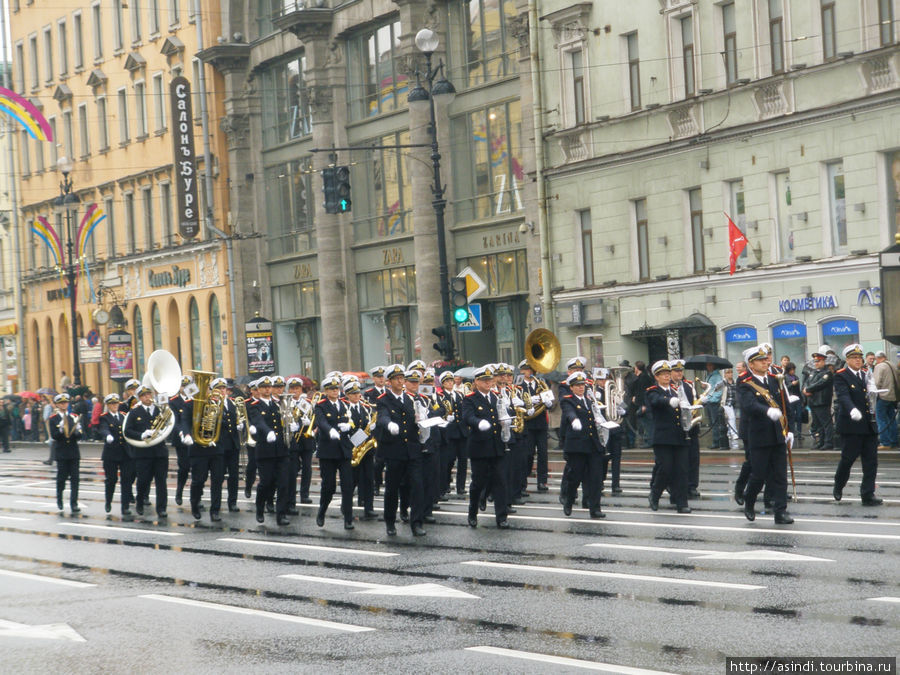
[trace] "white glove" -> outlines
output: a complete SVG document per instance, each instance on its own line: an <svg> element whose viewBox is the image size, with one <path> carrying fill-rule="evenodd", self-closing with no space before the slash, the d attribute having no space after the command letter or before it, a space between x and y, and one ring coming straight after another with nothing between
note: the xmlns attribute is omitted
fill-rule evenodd
<svg viewBox="0 0 900 675"><path fill-rule="evenodd" d="M277 437L275 432L273 431L269 431L266 438L267 443L273 443L275 442Z"/></svg>
<svg viewBox="0 0 900 675"><path fill-rule="evenodd" d="M787 400L791 403L794 403L799 401L801 397L794 395L789 395Z"/></svg>
<svg viewBox="0 0 900 675"><path fill-rule="evenodd" d="M140 439L144 440L152 436L153 435L153 431L149 429L143 432Z"/></svg>
<svg viewBox="0 0 900 675"><path fill-rule="evenodd" d="M188 435L183 435L182 438L182 443L187 446L192 446L194 442L193 441L192 437L189 433Z"/></svg>
<svg viewBox="0 0 900 675"><path fill-rule="evenodd" d="M680 399L674 396L669 399L669 403L672 408L675 409L679 408L680 404Z"/></svg>
<svg viewBox="0 0 900 675"><path fill-rule="evenodd" d="M479 421L478 425L478 429L481 431L487 431L491 429L491 424L488 420L484 419L483 419Z"/></svg>
<svg viewBox="0 0 900 675"><path fill-rule="evenodd" d="M512 402L513 406L518 407L524 407L524 402L520 397L516 396L512 397Z"/></svg>
<svg viewBox="0 0 900 675"><path fill-rule="evenodd" d="M794 440L794 436L792 432L789 432L787 435L785 440L788 447L792 447L793 445Z"/></svg>
<svg viewBox="0 0 900 675"><path fill-rule="evenodd" d="M337 429L332 428L329 433L330 438L333 440L339 440L340 438L340 434Z"/></svg>
<svg viewBox="0 0 900 675"><path fill-rule="evenodd" d="M343 422L342 422L338 424L338 429L342 432L347 432L351 429L349 423Z"/></svg>
<svg viewBox="0 0 900 675"><path fill-rule="evenodd" d="M114 441L114 437L110 434L109 433L106 437L106 442L109 443L113 443Z"/></svg>
<svg viewBox="0 0 900 675"><path fill-rule="evenodd" d="M627 413L627 410L622 406L617 406L617 412L620 416L624 417Z"/></svg>
<svg viewBox="0 0 900 675"><path fill-rule="evenodd" d="M582 430L582 424L580 420L578 419L574 419L571 424L572 430L577 432Z"/></svg>
<svg viewBox="0 0 900 675"><path fill-rule="evenodd" d="M455 416L452 412L446 419L447 423L452 422L455 420Z"/></svg>
<svg viewBox="0 0 900 675"><path fill-rule="evenodd" d="M251 425L249 429L250 433L250 434L255 436L257 432L255 425Z"/></svg>
<svg viewBox="0 0 900 675"><path fill-rule="evenodd" d="M77 433L81 433L83 432L82 425L79 423L75 425L74 431Z"/></svg>
<svg viewBox="0 0 900 675"><path fill-rule="evenodd" d="M215 441L211 441L208 445L207 447L211 448L215 448L216 447L216 443Z"/></svg>
<svg viewBox="0 0 900 675"><path fill-rule="evenodd" d="M293 433L299 431L300 425L296 422L292 422L290 425L290 431Z"/></svg>
<svg viewBox="0 0 900 675"><path fill-rule="evenodd" d="M861 421L863 418L862 414L857 408L853 408L850 412L850 416L853 421Z"/></svg>
<svg viewBox="0 0 900 675"><path fill-rule="evenodd" d="M237 428L238 431L243 431L245 427L245 426L243 422L239 422L241 423L238 423Z"/></svg>
<svg viewBox="0 0 900 675"><path fill-rule="evenodd" d="M548 390L541 393L540 397L543 403L547 406L552 405L554 400L554 396L552 392Z"/></svg>
<svg viewBox="0 0 900 675"><path fill-rule="evenodd" d="M783 416L781 410L777 408L770 407L767 411L767 416L771 421L776 422L780 420Z"/></svg>
<svg viewBox="0 0 900 675"><path fill-rule="evenodd" d="M530 417L530 416L534 415L535 411L535 408L533 407L529 407L526 411L526 415Z"/></svg>
<svg viewBox="0 0 900 675"><path fill-rule="evenodd" d="M306 416L301 417L301 422L303 426L309 426L311 422L310 418Z"/></svg>
<svg viewBox="0 0 900 675"><path fill-rule="evenodd" d="M708 401L708 397L705 395L701 395L699 398L700 403L702 404L706 404Z"/></svg>
<svg viewBox="0 0 900 675"><path fill-rule="evenodd" d="M388 431L391 435L396 436L399 434L399 426L394 422L390 422L387 426Z"/></svg>

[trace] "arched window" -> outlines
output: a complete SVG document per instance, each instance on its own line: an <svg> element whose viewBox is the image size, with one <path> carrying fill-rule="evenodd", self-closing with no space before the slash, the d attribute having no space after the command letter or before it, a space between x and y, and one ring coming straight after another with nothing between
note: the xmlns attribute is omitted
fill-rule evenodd
<svg viewBox="0 0 900 675"><path fill-rule="evenodd" d="M142 315L139 307L135 307L133 318L135 353L135 368L137 373L141 373L145 366Z"/></svg>
<svg viewBox="0 0 900 675"><path fill-rule="evenodd" d="M191 348L191 361L193 369L202 369L200 322L198 306L193 296L190 300L189 310Z"/></svg>
<svg viewBox="0 0 900 675"><path fill-rule="evenodd" d="M219 308L219 304L216 295L211 295L209 310L210 324L211 343L213 358L213 370L218 373L223 373L223 362L221 323L221 318Z"/></svg>
<svg viewBox="0 0 900 675"><path fill-rule="evenodd" d="M160 313L158 305L155 302L152 307L152 348L154 351L162 348L162 337Z"/></svg>

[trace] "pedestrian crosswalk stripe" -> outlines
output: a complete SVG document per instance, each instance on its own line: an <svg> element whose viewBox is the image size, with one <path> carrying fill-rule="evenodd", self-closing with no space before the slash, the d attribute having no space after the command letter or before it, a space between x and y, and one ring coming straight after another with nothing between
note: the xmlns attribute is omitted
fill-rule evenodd
<svg viewBox="0 0 900 675"><path fill-rule="evenodd" d="M330 552L336 552L346 554L379 557L394 557L399 555L398 553L364 550L366 549L357 549L316 545L299 544L286 542L272 541L264 541L248 539L230 538L219 538L217 541L232 543L300 549L301 550L312 550Z"/></svg>
<svg viewBox="0 0 900 675"><path fill-rule="evenodd" d="M477 646L464 648L468 651L492 655L564 666L571 668L576 668L613 673L621 675L673 675L664 671L651 670L627 666L588 661L576 659L521 651L488 646Z"/></svg>
<svg viewBox="0 0 900 675"><path fill-rule="evenodd" d="M0 570L0 575L35 581L78 588L92 587L96 586L95 584L75 581L20 572L9 570Z"/></svg>

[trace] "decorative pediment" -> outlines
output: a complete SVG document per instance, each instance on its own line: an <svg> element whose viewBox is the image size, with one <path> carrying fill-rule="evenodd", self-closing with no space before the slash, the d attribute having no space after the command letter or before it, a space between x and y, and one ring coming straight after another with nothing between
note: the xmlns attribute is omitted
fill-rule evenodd
<svg viewBox="0 0 900 675"><path fill-rule="evenodd" d="M131 52L127 57L124 66L126 70L133 72L143 68L146 66L146 60L139 52Z"/></svg>
<svg viewBox="0 0 900 675"><path fill-rule="evenodd" d="M98 69L93 69L87 79L87 85L95 89L103 85L107 82L108 78L102 70Z"/></svg>
<svg viewBox="0 0 900 675"><path fill-rule="evenodd" d="M72 98L73 94L70 88L65 84L59 84L56 88L52 97L60 103L73 99Z"/></svg>
<svg viewBox="0 0 900 675"><path fill-rule="evenodd" d="M578 3L543 16L540 20L550 22L555 37L558 44L584 40L589 30L589 20L593 2Z"/></svg>
<svg viewBox="0 0 900 675"><path fill-rule="evenodd" d="M184 51L185 47L184 43L178 38L174 36L169 36L164 41L160 50L161 53L166 56L172 56Z"/></svg>

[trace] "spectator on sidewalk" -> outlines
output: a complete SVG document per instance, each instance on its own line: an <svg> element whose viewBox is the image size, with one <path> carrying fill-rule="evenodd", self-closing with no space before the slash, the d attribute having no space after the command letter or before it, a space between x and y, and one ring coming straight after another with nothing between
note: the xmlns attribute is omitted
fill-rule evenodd
<svg viewBox="0 0 900 675"><path fill-rule="evenodd" d="M90 418L88 438L92 440L102 440L99 435L99 429L100 417L103 413L103 406L98 396L94 396L92 400L92 408Z"/></svg>
<svg viewBox="0 0 900 675"><path fill-rule="evenodd" d="M71 385L71 380L63 369L59 383L59 392L65 393Z"/></svg>
<svg viewBox="0 0 900 675"><path fill-rule="evenodd" d="M46 438L50 448L49 458L42 463L49 465L55 460L54 443L50 435L49 422L50 417L54 415L54 408L48 395L43 398L45 402L43 407L42 416L43 425L46 432Z"/></svg>
<svg viewBox="0 0 900 675"><path fill-rule="evenodd" d="M721 372L715 368L714 364L706 363L707 382L710 386L709 392L705 397L703 405L712 434L712 440L711 449L727 449L729 444L727 440L722 407L722 399L724 391L724 381Z"/></svg>
<svg viewBox="0 0 900 675"><path fill-rule="evenodd" d="M802 414L807 403L801 393L800 380L796 373L796 364L790 361L788 361L784 368L785 384L789 395L797 398L789 405L792 410L792 425L790 430L794 435L795 442L793 447L802 447Z"/></svg>
<svg viewBox="0 0 900 675"><path fill-rule="evenodd" d="M739 449L739 438L735 408L736 404L735 387L735 383L733 379L733 371L730 367L722 371L725 388L724 390L722 410L725 421L728 444L729 449L734 450Z"/></svg>
<svg viewBox="0 0 900 675"><path fill-rule="evenodd" d="M3 400L0 404L0 447L2 447L2 452L7 453L11 452L10 447L10 429L12 422L12 407L9 400Z"/></svg>
<svg viewBox="0 0 900 675"><path fill-rule="evenodd" d="M876 403L876 418L879 435L879 451L898 447L897 405L898 393L900 389L900 381L896 367L888 360L885 351L877 351L875 355L874 378L876 388L885 391L879 394Z"/></svg>

